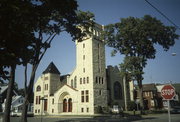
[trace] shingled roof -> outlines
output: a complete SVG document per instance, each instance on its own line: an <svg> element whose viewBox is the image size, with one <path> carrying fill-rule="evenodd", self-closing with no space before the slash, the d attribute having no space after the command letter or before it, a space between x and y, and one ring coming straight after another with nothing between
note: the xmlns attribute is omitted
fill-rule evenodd
<svg viewBox="0 0 180 122"><path fill-rule="evenodd" d="M143 91L156 91L157 90L155 84L144 84L143 87Z"/></svg>
<svg viewBox="0 0 180 122"><path fill-rule="evenodd" d="M44 74L49 73L56 74L60 74L59 70L57 68L54 64L55 63L51 62L43 73Z"/></svg>

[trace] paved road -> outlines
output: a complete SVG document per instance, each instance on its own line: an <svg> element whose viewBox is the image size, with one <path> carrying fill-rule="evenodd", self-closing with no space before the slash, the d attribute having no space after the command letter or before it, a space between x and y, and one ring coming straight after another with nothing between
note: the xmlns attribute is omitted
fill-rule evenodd
<svg viewBox="0 0 180 122"><path fill-rule="evenodd" d="M103 117L84 117L82 118L70 116L69 118L68 116L61 118L63 117L54 116L44 117L43 116L42 121L41 121L41 117L30 117L28 118L28 122L132 122L132 121L135 122L168 122L168 115L166 114L158 114L154 115L148 115L141 117L143 118L139 117L132 117L134 116L128 117L122 117L114 115L113 116ZM171 117L171 122L180 122L180 114L172 114ZM11 122L19 122L20 118L18 117L11 117Z"/></svg>
<svg viewBox="0 0 180 122"><path fill-rule="evenodd" d="M149 115L143 116L141 120L133 121L136 122L168 122L168 114L166 113L162 114ZM171 114L171 122L180 122L180 114Z"/></svg>

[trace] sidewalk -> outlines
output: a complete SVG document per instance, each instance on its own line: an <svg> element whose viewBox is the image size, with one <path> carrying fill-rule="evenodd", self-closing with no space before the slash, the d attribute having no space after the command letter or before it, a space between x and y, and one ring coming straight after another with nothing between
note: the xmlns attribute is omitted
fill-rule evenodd
<svg viewBox="0 0 180 122"><path fill-rule="evenodd" d="M140 120L142 117L139 115L127 115L123 116L118 114L117 115L113 114L115 115L111 114L100 114L96 115L57 115L51 116L53 115L46 116L42 116L43 119L52 119L50 118L54 119L58 119L56 118L61 119L73 119L71 120L75 119L75 120L79 119L92 120L92 121L95 120L99 120L99 121L101 120L103 122L105 120L114 120L125 121ZM41 118L41 116L33 116L36 118Z"/></svg>
<svg viewBox="0 0 180 122"><path fill-rule="evenodd" d="M138 115L129 115L125 114L125 116L124 116L117 114L98 114L94 115L58 115L54 116L50 115L44 116L40 116L28 117L28 122L122 122L137 121L142 119L142 117ZM11 117L12 122L19 122L20 118L21 117ZM2 122L2 120L0 120L0 122Z"/></svg>
<svg viewBox="0 0 180 122"><path fill-rule="evenodd" d="M0 122L2 122L3 117L3 113L1 111L0 113Z"/></svg>
<svg viewBox="0 0 180 122"><path fill-rule="evenodd" d="M109 117L113 115L107 114L97 114L95 115L42 115L43 118L90 118L103 117ZM37 116L33 116L36 118L41 118L41 115L35 115Z"/></svg>

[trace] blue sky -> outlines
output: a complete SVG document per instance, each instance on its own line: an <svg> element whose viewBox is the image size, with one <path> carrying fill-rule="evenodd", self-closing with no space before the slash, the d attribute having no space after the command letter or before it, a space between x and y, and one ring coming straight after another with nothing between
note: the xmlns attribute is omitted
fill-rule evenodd
<svg viewBox="0 0 180 122"><path fill-rule="evenodd" d="M148 4L143 0L77 0L79 5L79 9L85 11L89 11L95 14L96 22L100 24L105 25L112 23L119 22L121 18L125 18L130 16L137 17L142 17L147 14L148 14L160 20L166 25L173 25L168 21L154 9ZM147 65L143 72L145 72L144 77L143 83L168 83L170 80L174 83L180 83L180 44L179 40L176 40L176 44L167 52L163 51L162 47L156 46L157 52L155 60L149 60ZM75 45L70 36L66 33L62 33L55 38L50 49L47 52L40 64L36 74L36 80L42 73L52 60L58 68L62 75L69 73L75 68L76 62L76 54ZM148 0L167 16L175 23L180 27L180 18L179 14L180 10L180 0ZM123 62L123 55L119 54L112 58L110 54L112 48L106 47L106 65L117 65ZM19 85L20 88L23 87L24 82L23 81L24 77L23 72L23 68L20 66L17 67L16 81ZM175 52L177 55L175 56L170 55ZM177 33L180 34L180 30L177 30Z"/></svg>

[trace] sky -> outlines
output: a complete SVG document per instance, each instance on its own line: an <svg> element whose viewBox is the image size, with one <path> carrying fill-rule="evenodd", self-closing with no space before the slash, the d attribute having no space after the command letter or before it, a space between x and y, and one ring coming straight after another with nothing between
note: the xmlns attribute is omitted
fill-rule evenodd
<svg viewBox="0 0 180 122"><path fill-rule="evenodd" d="M78 9L85 11L89 11L95 14L95 21L100 24L103 25L119 22L121 18L126 18L130 16L135 17L141 18L145 15L150 15L160 20L166 25L173 25L153 8L144 0L77 0L79 7ZM170 50L166 52L159 46L155 46L157 50L156 58L152 60L148 60L147 64L144 70L145 74L143 76L144 78L143 83L170 83L168 82L176 83L180 83L180 39L176 41L174 46L170 48ZM38 68L36 75L36 79L41 76L42 72L46 69L49 64L52 60L62 74L60 75L64 75L72 72L76 65L76 53L75 44L69 34L65 33L62 33L53 40L51 47L47 52L41 62ZM169 18L177 25L180 26L180 14L179 16L180 8L180 0L148 0ZM106 66L111 65L113 66L118 65L123 62L124 55L118 54L115 57L111 57L112 48L106 46ZM24 75L22 66L18 66L16 74L16 81L21 89L24 85ZM180 30L177 30L177 34L180 34ZM172 56L172 53L176 53L176 56Z"/></svg>

